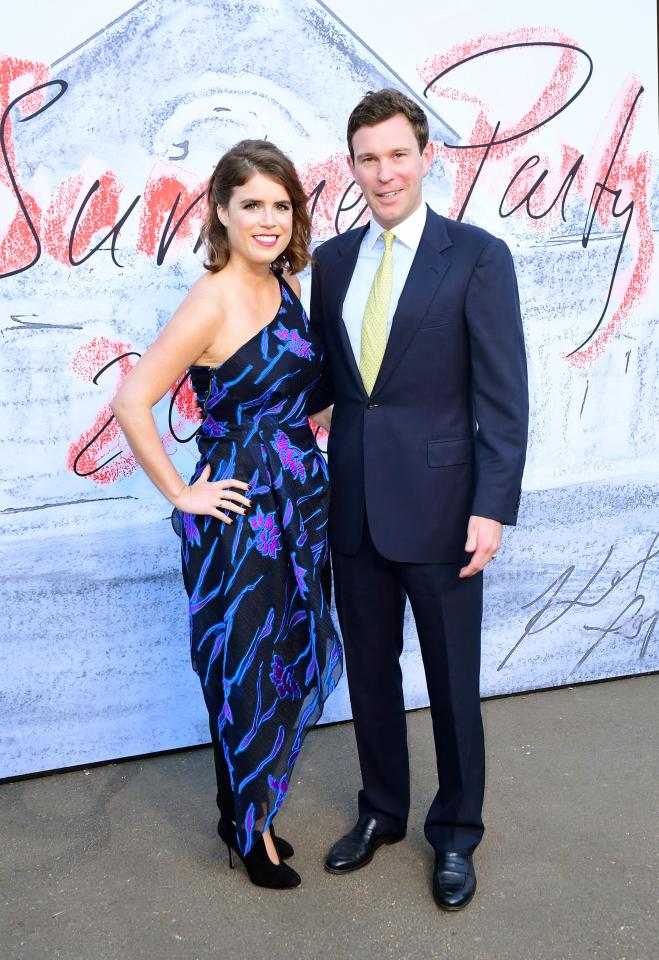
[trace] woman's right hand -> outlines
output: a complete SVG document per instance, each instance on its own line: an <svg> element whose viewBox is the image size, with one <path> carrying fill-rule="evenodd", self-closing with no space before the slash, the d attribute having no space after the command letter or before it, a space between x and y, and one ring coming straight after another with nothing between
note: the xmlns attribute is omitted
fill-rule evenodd
<svg viewBox="0 0 659 960"><path fill-rule="evenodd" d="M181 512L196 515L206 515L214 517L230 525L233 521L226 511L243 515L247 513L246 508L251 507L251 501L237 491L241 490L249 491L249 484L233 478L212 482L208 479L211 473L211 466L207 464L196 481L183 489L174 502L174 506Z"/></svg>

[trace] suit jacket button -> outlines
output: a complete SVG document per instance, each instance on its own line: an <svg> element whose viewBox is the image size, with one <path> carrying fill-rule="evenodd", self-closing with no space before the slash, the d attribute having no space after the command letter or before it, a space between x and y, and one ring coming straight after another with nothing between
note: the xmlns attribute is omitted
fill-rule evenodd
<svg viewBox="0 0 659 960"><path fill-rule="evenodd" d="M373 402L369 402L367 405L367 409L374 409L378 407L379 406L378 404Z"/></svg>

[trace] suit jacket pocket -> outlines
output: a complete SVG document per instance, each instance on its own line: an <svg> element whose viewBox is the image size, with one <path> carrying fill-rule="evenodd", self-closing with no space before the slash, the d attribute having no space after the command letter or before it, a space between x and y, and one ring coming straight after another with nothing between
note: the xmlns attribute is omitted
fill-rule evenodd
<svg viewBox="0 0 659 960"><path fill-rule="evenodd" d="M432 309L424 318L418 330L433 329L460 324L463 322L463 315L462 311L456 310L451 310L438 312Z"/></svg>
<svg viewBox="0 0 659 960"><path fill-rule="evenodd" d="M455 440L440 440L428 441L427 448L427 459L429 467L443 467L462 464L471 462L473 455L473 438L463 438Z"/></svg>

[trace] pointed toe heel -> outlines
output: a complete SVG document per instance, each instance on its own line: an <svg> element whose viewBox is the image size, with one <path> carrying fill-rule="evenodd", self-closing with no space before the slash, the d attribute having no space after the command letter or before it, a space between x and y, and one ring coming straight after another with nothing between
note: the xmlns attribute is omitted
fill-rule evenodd
<svg viewBox="0 0 659 960"><path fill-rule="evenodd" d="M271 861L266 849L263 837L258 840L247 854L243 855L240 851L237 841L235 825L221 820L218 826L218 833L228 848L230 868L234 868L233 853L235 852L245 867L251 882L255 885L271 889L293 889L301 884L301 878L298 873L286 864L282 863L276 864Z"/></svg>
<svg viewBox="0 0 659 960"><path fill-rule="evenodd" d="M274 826L271 825L270 830L273 841L279 858L283 860L290 859L294 854L294 848L287 840L275 834ZM229 837L236 841L235 826L233 821L221 818L217 825L218 833L227 845L232 841L225 839Z"/></svg>

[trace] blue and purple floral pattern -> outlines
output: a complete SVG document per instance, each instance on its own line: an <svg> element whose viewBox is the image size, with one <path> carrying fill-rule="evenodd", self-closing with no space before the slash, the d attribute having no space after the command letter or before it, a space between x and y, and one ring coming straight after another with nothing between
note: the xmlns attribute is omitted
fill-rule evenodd
<svg viewBox="0 0 659 960"><path fill-rule="evenodd" d="M342 652L319 577L328 557L327 531L328 483L326 463L316 444L307 419L307 400L321 374L322 348L297 297L281 279L281 302L276 318L218 368L193 366L189 372L203 417L196 440L200 455L192 480L210 463L212 480L235 478L250 483L251 510L228 525L213 517L183 514L180 525L183 574L189 601L192 663L200 678L212 728L220 740L232 786L239 843L243 853L248 852L280 808L289 789L290 774L307 730L320 718L324 702L342 674Z"/></svg>
<svg viewBox="0 0 659 960"><path fill-rule="evenodd" d="M282 430L277 430L271 444L278 455L283 469L290 473L293 478L297 479L302 483L306 482L306 469L304 463L304 453L299 448L292 444L288 435Z"/></svg>
<svg viewBox="0 0 659 960"><path fill-rule="evenodd" d="M286 348L298 357L309 360L313 359L314 355L310 341L301 338L296 329L290 329L286 327L280 322L277 330L274 335L285 344Z"/></svg>
<svg viewBox="0 0 659 960"><path fill-rule="evenodd" d="M297 699L301 698L301 690L299 684L295 678L295 668L293 664L284 665L281 657L275 654L272 663L270 678L280 698L291 697L291 699Z"/></svg>
<svg viewBox="0 0 659 960"><path fill-rule="evenodd" d="M276 521L276 511L264 514L259 504L256 510L256 516L250 517L249 522L252 530L256 532L256 549L260 552L262 556L266 556L276 559L278 553L281 548L281 531Z"/></svg>

